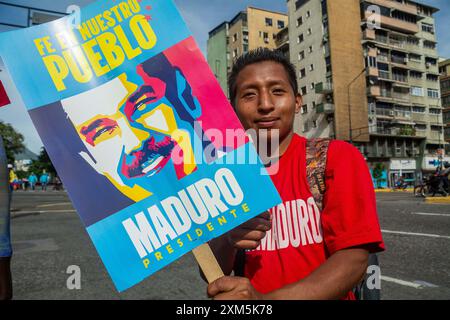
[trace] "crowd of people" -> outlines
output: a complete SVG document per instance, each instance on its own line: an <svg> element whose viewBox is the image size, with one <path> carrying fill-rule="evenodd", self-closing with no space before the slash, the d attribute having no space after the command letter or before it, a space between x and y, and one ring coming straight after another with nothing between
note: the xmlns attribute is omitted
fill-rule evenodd
<svg viewBox="0 0 450 320"><path fill-rule="evenodd" d="M9 173L9 181L11 190L36 190L38 186L41 191L47 191L48 185L53 185L53 190L63 190L61 181L57 175L53 177L48 173L44 170L38 174L32 172L27 176L29 177L19 178L13 169L12 165L8 165Z"/></svg>

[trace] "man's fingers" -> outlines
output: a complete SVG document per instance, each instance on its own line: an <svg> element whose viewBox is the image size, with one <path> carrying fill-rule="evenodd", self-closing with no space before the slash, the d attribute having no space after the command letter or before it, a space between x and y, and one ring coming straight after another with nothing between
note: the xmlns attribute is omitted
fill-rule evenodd
<svg viewBox="0 0 450 320"><path fill-rule="evenodd" d="M271 215L269 211L267 211L258 216L260 218L267 220L271 220Z"/></svg>
<svg viewBox="0 0 450 320"><path fill-rule="evenodd" d="M251 219L246 222L239 227L239 229L244 229L255 230L266 231L270 230L272 225L271 221L257 217L252 219Z"/></svg>
<svg viewBox="0 0 450 320"><path fill-rule="evenodd" d="M234 246L235 247L239 249L251 250L255 249L260 245L260 241L252 240L240 240L235 243Z"/></svg>
<svg viewBox="0 0 450 320"><path fill-rule="evenodd" d="M239 229L234 231L233 235L234 239L239 240L251 240L258 241L264 238L266 234L266 232L265 231L253 230Z"/></svg>
<svg viewBox="0 0 450 320"><path fill-rule="evenodd" d="M235 288L236 288L239 282L238 281L235 277L224 276L216 280L210 284L208 285L207 290L208 297L214 297L218 295L219 293L223 292L227 292L231 291Z"/></svg>

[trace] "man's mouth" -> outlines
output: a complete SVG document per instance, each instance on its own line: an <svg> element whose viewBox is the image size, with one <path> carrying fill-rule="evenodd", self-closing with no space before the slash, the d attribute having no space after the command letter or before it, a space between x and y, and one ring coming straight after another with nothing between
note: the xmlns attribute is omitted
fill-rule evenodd
<svg viewBox="0 0 450 320"><path fill-rule="evenodd" d="M266 118L261 118L256 120L255 123L257 124L258 128L268 128L266 129L272 128L274 127L279 119L280 118L274 117L268 117Z"/></svg>
<svg viewBox="0 0 450 320"><path fill-rule="evenodd" d="M129 178L134 178L144 176L151 176L158 172L166 165L170 158L172 150L175 146L175 141L169 137L165 137L161 142L155 142L155 138L153 137L145 141L145 142L141 150L133 152L128 155L124 155L122 166L122 173ZM127 164L127 158L132 160L132 164Z"/></svg>

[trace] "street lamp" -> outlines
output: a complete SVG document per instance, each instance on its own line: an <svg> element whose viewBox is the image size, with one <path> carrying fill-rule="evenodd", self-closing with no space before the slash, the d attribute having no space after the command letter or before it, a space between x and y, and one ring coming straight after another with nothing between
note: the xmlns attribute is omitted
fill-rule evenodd
<svg viewBox="0 0 450 320"><path fill-rule="evenodd" d="M347 87L348 95L348 104L349 122L349 139L350 143L353 143L352 129L351 106L351 96L350 98L351 88L352 84L363 74L365 73L366 69L365 67L348 85Z"/></svg>

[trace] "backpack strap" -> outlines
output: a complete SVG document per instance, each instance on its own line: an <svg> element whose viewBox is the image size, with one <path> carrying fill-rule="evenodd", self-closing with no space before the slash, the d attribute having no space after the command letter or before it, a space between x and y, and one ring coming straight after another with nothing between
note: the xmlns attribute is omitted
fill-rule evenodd
<svg viewBox="0 0 450 320"><path fill-rule="evenodd" d="M316 139L308 139L306 143L306 174L307 178L310 188L310 190L319 209L322 211L323 207L323 196L325 192L325 173L327 157L328 148L331 141L330 139L325 139L320 138Z"/></svg>

